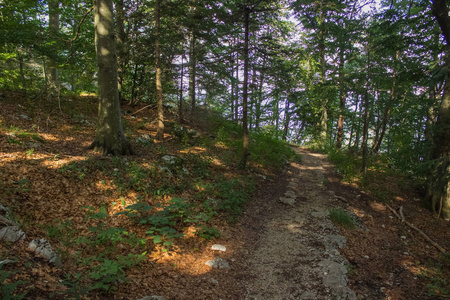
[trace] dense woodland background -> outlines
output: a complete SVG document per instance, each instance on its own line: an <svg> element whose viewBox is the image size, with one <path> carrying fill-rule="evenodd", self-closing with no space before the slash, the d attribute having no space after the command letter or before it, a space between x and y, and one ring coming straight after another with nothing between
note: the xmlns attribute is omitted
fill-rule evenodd
<svg viewBox="0 0 450 300"><path fill-rule="evenodd" d="M261 162L258 154L265 151L261 138L281 141L327 152L345 178L356 178L363 183L370 180L368 172L382 165L386 173L397 173L413 181L425 204L437 217L450 218L449 172L450 168L450 97L449 64L450 20L447 3L443 0L354 1L314 0L229 0L225 1L205 0L100 0L90 1L66 0L2 0L0 4L0 103L13 93L20 94L23 111L31 116L45 105L63 112L62 107L70 107L72 96L98 112L96 134L90 147L103 154L136 154L136 132L122 125L123 115L134 118L138 112L155 111L148 123L157 126L155 141L164 141L168 126L185 144L192 137L186 128L212 114L230 121L219 130L214 137L221 141L236 133L240 139L233 162L241 170ZM279 159L293 157L290 152Z"/></svg>
<svg viewBox="0 0 450 300"><path fill-rule="evenodd" d="M216 111L254 131L263 131L289 142L324 149L343 149L362 154L362 170L366 169L368 156L381 154L391 166L420 177L434 175L433 192L429 196L437 208L443 201L444 214L449 217L448 198L445 194L448 184L448 122L443 119L448 112L448 102L443 96L447 75L445 50L447 46L433 11L444 14L441 26L448 26L447 6L441 1L333 1L115 1L116 54L119 91L121 102L155 104L162 101L165 110L179 108L179 120L183 121L182 106L203 106ZM31 105L36 94L45 93L51 98L59 95L97 92L98 71L94 43L93 3L81 1L27 1L3 1L1 11L1 82L4 89L20 89L27 93ZM439 170L437 174L429 174L429 169ZM433 135L438 137L439 143L433 143Z"/></svg>

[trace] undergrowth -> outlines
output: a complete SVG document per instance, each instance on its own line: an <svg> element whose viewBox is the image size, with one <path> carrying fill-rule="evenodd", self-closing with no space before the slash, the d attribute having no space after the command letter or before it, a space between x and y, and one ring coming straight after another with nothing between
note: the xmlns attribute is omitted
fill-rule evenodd
<svg viewBox="0 0 450 300"><path fill-rule="evenodd" d="M256 174L272 175L281 170L291 160L300 161L291 148L268 133L251 132L249 166L247 171L236 171L242 150L242 128L238 124L226 121L216 115L209 118L204 128L198 129L189 128L172 123L171 134L174 140L156 143L149 132L140 133L148 128L148 122L141 119L126 119L126 135L142 155L123 157L101 157L94 155L85 155L84 160L68 160L63 164L59 164L58 150L45 150L55 154L40 161L56 166L54 181L66 181L72 186L66 192L75 194L84 188L95 190L95 195L88 207L77 207L75 200L72 204L79 214L84 210L86 216L81 223L76 218L51 220L46 224L37 224L67 267L58 281L64 286L64 291L53 291L53 298L94 298L100 295L109 297L117 290L118 286L127 282L127 271L138 265L151 254L157 255L179 249L189 230L193 229L193 236L200 248L204 240L219 239L224 221L232 223L237 221L257 188L259 178ZM36 130L2 125L1 130L10 133L6 136L9 146L20 148L24 155L31 159L37 155L42 155L36 141L43 144L44 140ZM70 110L63 105L63 110L69 118L68 122L74 132L90 131L94 129L88 105L77 107L78 100ZM31 286L29 282L12 280L15 273L11 271L5 272L0 264L1 291L3 299L19 299L25 296L22 285ZM9 185L1 183L4 197L11 194L26 196L36 184L46 185L35 178L20 178ZM65 124L66 120L58 115L57 121Z"/></svg>
<svg viewBox="0 0 450 300"><path fill-rule="evenodd" d="M330 215L329 216L333 223L346 228L353 229L355 228L355 221L351 215L349 213L342 209L338 208L334 208L329 210Z"/></svg>

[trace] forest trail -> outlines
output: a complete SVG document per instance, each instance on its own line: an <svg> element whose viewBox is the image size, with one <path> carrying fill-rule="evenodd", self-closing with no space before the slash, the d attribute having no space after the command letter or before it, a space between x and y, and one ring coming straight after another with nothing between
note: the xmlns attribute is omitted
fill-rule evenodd
<svg viewBox="0 0 450 300"><path fill-rule="evenodd" d="M275 207L263 207L272 217L263 222L263 227L253 253L249 253L248 267L249 279L245 282L246 292L245 299L356 299L355 293L347 287L346 267L347 261L339 254L339 249L345 245L345 238L339 235L338 231L328 217L328 211L336 200L334 192L330 191L323 185L324 181L323 171L330 166L324 155L312 153L300 148L296 148L297 153L302 156L302 164L293 163L287 173L286 185L285 190L287 195L296 195L295 203L291 206L280 202L277 197L269 202Z"/></svg>

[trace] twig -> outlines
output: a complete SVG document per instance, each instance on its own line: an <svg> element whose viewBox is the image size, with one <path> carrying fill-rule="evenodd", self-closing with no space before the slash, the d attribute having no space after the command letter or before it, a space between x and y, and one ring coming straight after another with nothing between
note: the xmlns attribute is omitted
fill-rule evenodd
<svg viewBox="0 0 450 300"><path fill-rule="evenodd" d="M151 105L148 105L138 110L131 114L132 115L134 115L139 112L149 107L154 106L154 104L149 104Z"/></svg>
<svg viewBox="0 0 450 300"><path fill-rule="evenodd" d="M401 220L405 220L401 222L403 222L411 228L415 230L420 234L430 243L443 253L444 253L447 251L435 242L427 235L426 234L411 223L410 223L403 218L392 208L388 205L385 206L396 216Z"/></svg>
<svg viewBox="0 0 450 300"><path fill-rule="evenodd" d="M91 12L93 11L94 7L93 5L85 14L82 18L78 25L76 33L74 37L70 40L63 40L66 42L70 43L70 50L71 48L70 54L69 54L65 64L69 64L68 63L73 54L73 43L77 40L80 33L81 25L82 25L84 21L90 13Z"/></svg>
<svg viewBox="0 0 450 300"><path fill-rule="evenodd" d="M0 215L0 222L7 225L18 226L19 224L8 219Z"/></svg>
<svg viewBox="0 0 450 300"><path fill-rule="evenodd" d="M405 218L403 214L403 206L400 206L399 211L399 215L400 213L402 223L405 223Z"/></svg>

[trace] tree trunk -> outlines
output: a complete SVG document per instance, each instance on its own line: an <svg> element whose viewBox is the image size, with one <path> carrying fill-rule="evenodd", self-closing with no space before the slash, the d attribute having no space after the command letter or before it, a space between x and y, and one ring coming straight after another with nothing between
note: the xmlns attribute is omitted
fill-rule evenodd
<svg viewBox="0 0 450 300"><path fill-rule="evenodd" d="M437 118L436 124L433 131L432 140L433 140L431 153L431 157L434 167L429 176L427 198L430 201L433 208L439 207L438 212L446 219L450 218L450 153L450 80L447 78L444 89L441 106ZM446 65L450 64L450 19L448 6L445 0L434 0L433 3L432 11L438 22L446 42Z"/></svg>
<svg viewBox="0 0 450 300"><path fill-rule="evenodd" d="M256 113L255 128L257 131L260 127L261 117L261 108L263 97L263 90L265 75L265 69L266 63L264 58L262 65L262 69L260 73L260 79L258 91L256 106L256 110L255 115Z"/></svg>
<svg viewBox="0 0 450 300"><path fill-rule="evenodd" d="M284 128L282 140L286 142L289 130L290 117L289 104L289 93L287 90L286 94L285 109L285 115Z"/></svg>
<svg viewBox="0 0 450 300"><path fill-rule="evenodd" d="M319 146L324 149L327 139L327 135L328 127L327 129L328 121L328 97L325 85L326 77L325 73L326 71L325 48L325 40L326 32L324 27L325 25L325 14L324 9L322 6L319 16L319 28L318 47L319 53L320 75L321 97L322 104L321 107L319 126Z"/></svg>
<svg viewBox="0 0 450 300"><path fill-rule="evenodd" d="M364 123L363 129L362 150L362 159L361 172L366 174L367 164L368 148L367 150L369 123L369 112L370 108L369 93L369 87L371 75L370 74L370 67L371 63L370 56L370 46L368 43L367 48L367 73L366 86L364 98L364 119L363 117Z"/></svg>
<svg viewBox="0 0 450 300"><path fill-rule="evenodd" d="M132 152L131 147L124 134L122 124L119 98L117 84L117 69L114 28L114 21L112 0L96 0L94 3L94 11L95 43L98 66L98 96L99 100L98 121L95 139L89 148L93 149L103 154L124 155Z"/></svg>
<svg viewBox="0 0 450 300"><path fill-rule="evenodd" d="M369 120L368 116L369 106L369 95L368 91L366 91L364 97L364 115L363 122L362 144L362 159L361 172L364 173L366 172L367 164L367 144L368 134Z"/></svg>
<svg viewBox="0 0 450 300"><path fill-rule="evenodd" d="M24 72L24 66L23 57L21 51L21 49L17 48L17 55L18 57L20 74L22 82L22 89L24 93L25 99L27 96L27 84Z"/></svg>
<svg viewBox="0 0 450 300"><path fill-rule="evenodd" d="M336 148L339 149L342 147L343 133L344 118L345 104L346 98L347 96L345 88L344 67L344 54L343 49L340 49L340 53L339 74L339 87L340 93L339 97L340 101L339 110L339 115L338 126L337 135Z"/></svg>
<svg viewBox="0 0 450 300"><path fill-rule="evenodd" d="M235 100L236 100L235 105L235 120L238 120L239 118L239 59L240 58L236 57L236 81Z"/></svg>
<svg viewBox="0 0 450 300"><path fill-rule="evenodd" d="M191 108L193 112L196 104L195 85L196 87L196 57L195 48L196 38L194 32L191 32L190 40L189 61L189 101L191 104Z"/></svg>
<svg viewBox="0 0 450 300"><path fill-rule="evenodd" d="M250 7L245 7L244 18L245 37L244 44L244 69L243 92L243 115L242 119L243 129L243 151L241 160L240 165L240 169L245 169L246 167L248 157L249 153L249 139L247 114L248 114L247 108L248 94L248 76L249 56L249 52L248 54L249 48L249 21Z"/></svg>
<svg viewBox="0 0 450 300"><path fill-rule="evenodd" d="M184 56L182 56L181 67L180 78L180 82L179 101L179 109L178 107L179 113L179 124L182 124L183 120L183 87L184 69Z"/></svg>
<svg viewBox="0 0 450 300"><path fill-rule="evenodd" d="M125 39L126 37L124 25L124 0L116 0L117 22L117 50L118 72L118 85L119 99L122 100L122 88L124 76L125 54Z"/></svg>
<svg viewBox="0 0 450 300"><path fill-rule="evenodd" d="M51 34L53 39L56 40L59 32L59 0L48 0L49 18L49 30ZM48 70L47 78L48 82L49 94L50 95L56 92L58 85L58 70L57 68L58 64L54 57L51 57L48 62L48 66L47 70ZM53 53L55 57L58 53Z"/></svg>
<svg viewBox="0 0 450 300"><path fill-rule="evenodd" d="M351 144L354 130L355 124L355 118L357 117L358 113L358 109L359 101L356 101L355 110L355 117L350 118L352 119L352 123L351 130L349 138L348 148L351 148Z"/></svg>
<svg viewBox="0 0 450 300"><path fill-rule="evenodd" d="M157 108L158 126L157 130L156 139L162 141L164 138L164 124L163 101L163 96L161 78L160 45L160 0L156 0L155 19L155 28L156 32L155 43L155 55L156 59L155 63L156 67L156 88Z"/></svg>

